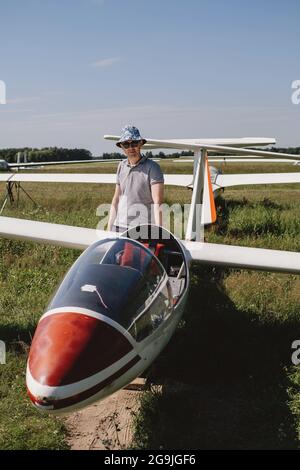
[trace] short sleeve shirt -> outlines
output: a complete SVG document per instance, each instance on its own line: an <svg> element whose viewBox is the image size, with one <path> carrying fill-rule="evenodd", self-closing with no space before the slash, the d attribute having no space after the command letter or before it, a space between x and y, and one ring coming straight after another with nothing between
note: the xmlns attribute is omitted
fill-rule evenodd
<svg viewBox="0 0 300 470"><path fill-rule="evenodd" d="M122 227L126 227L133 225L153 222L153 201L151 191L151 185L158 183L164 183L164 179L162 171L159 164L148 158L143 156L135 166L130 166L127 159L120 162L117 170L116 183L120 185L121 194L119 202L117 216L115 224Z"/></svg>

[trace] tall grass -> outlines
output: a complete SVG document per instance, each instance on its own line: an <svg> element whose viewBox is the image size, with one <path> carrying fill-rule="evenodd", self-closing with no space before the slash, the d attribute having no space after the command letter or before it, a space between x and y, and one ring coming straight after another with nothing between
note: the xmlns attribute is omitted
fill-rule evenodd
<svg viewBox="0 0 300 470"><path fill-rule="evenodd" d="M173 339L148 372L148 383L163 383L162 392L150 391L143 396L141 411L136 420L135 448L299 448L300 437L299 368L291 364L291 342L300 338L300 293L299 276L210 268L194 265L191 271L191 289L187 309ZM0 338L6 342L8 352L6 365L0 365L0 449L64 449L66 432L62 420L42 415L35 411L27 399L24 385L26 356L36 324L56 286L78 255L77 251L16 241L0 240ZM212 242L299 251L299 222L300 200L297 185L243 188L226 191L218 204L219 219L217 224L206 232L206 240ZM19 207L7 205L4 215L94 228L98 222L96 207L103 202L110 202L114 188L109 185L87 185L29 184L25 187L38 203L36 207L22 195ZM166 202L184 204L190 202L191 192L184 188L166 188ZM184 164L180 167L165 161L162 166L167 173L192 172L192 164ZM248 168L240 164L224 167L225 172L247 172ZM115 172L116 164L96 168L98 172ZM173 383L185 383L187 387L174 391ZM282 171L282 165L273 165L268 171ZM262 171L261 166L251 167L251 171ZM72 171L87 172L80 167ZM293 167L284 167L284 171L291 171ZM58 167L50 171L63 171Z"/></svg>

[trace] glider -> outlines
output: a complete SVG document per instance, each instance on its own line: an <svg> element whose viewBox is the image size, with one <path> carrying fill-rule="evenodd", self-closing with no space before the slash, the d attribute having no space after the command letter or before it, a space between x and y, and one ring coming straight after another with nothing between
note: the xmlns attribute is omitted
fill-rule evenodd
<svg viewBox="0 0 300 470"><path fill-rule="evenodd" d="M132 227L121 235L107 231L10 218L0 216L0 236L79 249L84 251L67 274L38 324L31 346L27 366L26 379L28 394L33 404L40 410L48 413L57 414L76 410L104 398L125 386L144 371L154 360L170 339L183 313L189 289L189 267L191 262L240 268L300 274L300 253L206 243L199 241L199 221L202 225L207 213L197 211L198 205L203 203L206 193L209 201L208 216L214 218L214 201L212 184L206 148L196 147L192 199L188 220L185 240L179 240L164 228L151 225ZM177 149L196 145L176 142ZM163 141L166 146L174 142Z"/></svg>

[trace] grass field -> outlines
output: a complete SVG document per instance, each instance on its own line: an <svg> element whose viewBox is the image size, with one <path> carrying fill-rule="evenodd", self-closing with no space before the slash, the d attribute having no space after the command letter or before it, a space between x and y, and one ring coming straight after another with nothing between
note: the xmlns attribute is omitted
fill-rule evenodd
<svg viewBox="0 0 300 470"><path fill-rule="evenodd" d="M191 271L191 290L185 314L171 342L148 372L149 383L164 384L160 392L150 390L143 395L141 411L135 420L135 448L189 449L218 448L300 448L300 370L291 363L291 343L300 337L300 276L209 268L194 265ZM36 324L58 283L79 254L73 250L0 239L0 339L5 341L7 346L7 365L0 365L0 449L66 449L66 431L63 420L42 415L35 411L26 397L24 381L26 356ZM215 226L206 232L206 240L211 242L299 251L300 239L300 185L277 185L238 188L226 191L218 203L219 221ZM19 208L7 206L3 215L95 228L97 223L96 208L100 203L112 201L113 187L109 185L83 185L33 184L27 183L25 187L38 203L37 207L22 196ZM285 165L227 165L223 169L224 173L298 171L297 167ZM190 203L191 191L175 187L166 189L166 202ZM191 173L191 164L162 162L161 167L168 173ZM77 165L72 172L114 172L117 164L93 165L87 169ZM187 389L173 393L172 383L186 383ZM63 171L59 166L48 171Z"/></svg>

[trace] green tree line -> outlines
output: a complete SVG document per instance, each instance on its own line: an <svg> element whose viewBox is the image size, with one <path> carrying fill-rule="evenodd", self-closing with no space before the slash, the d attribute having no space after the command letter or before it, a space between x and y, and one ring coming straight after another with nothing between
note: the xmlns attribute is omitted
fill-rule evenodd
<svg viewBox="0 0 300 470"><path fill-rule="evenodd" d="M14 148L0 149L0 159L4 159L9 163L16 163L17 159L17 153L22 151L22 153L26 152L28 162L64 161L81 160L88 160L92 159L92 155L90 151L85 149L72 149L52 147L38 149L36 148Z"/></svg>

